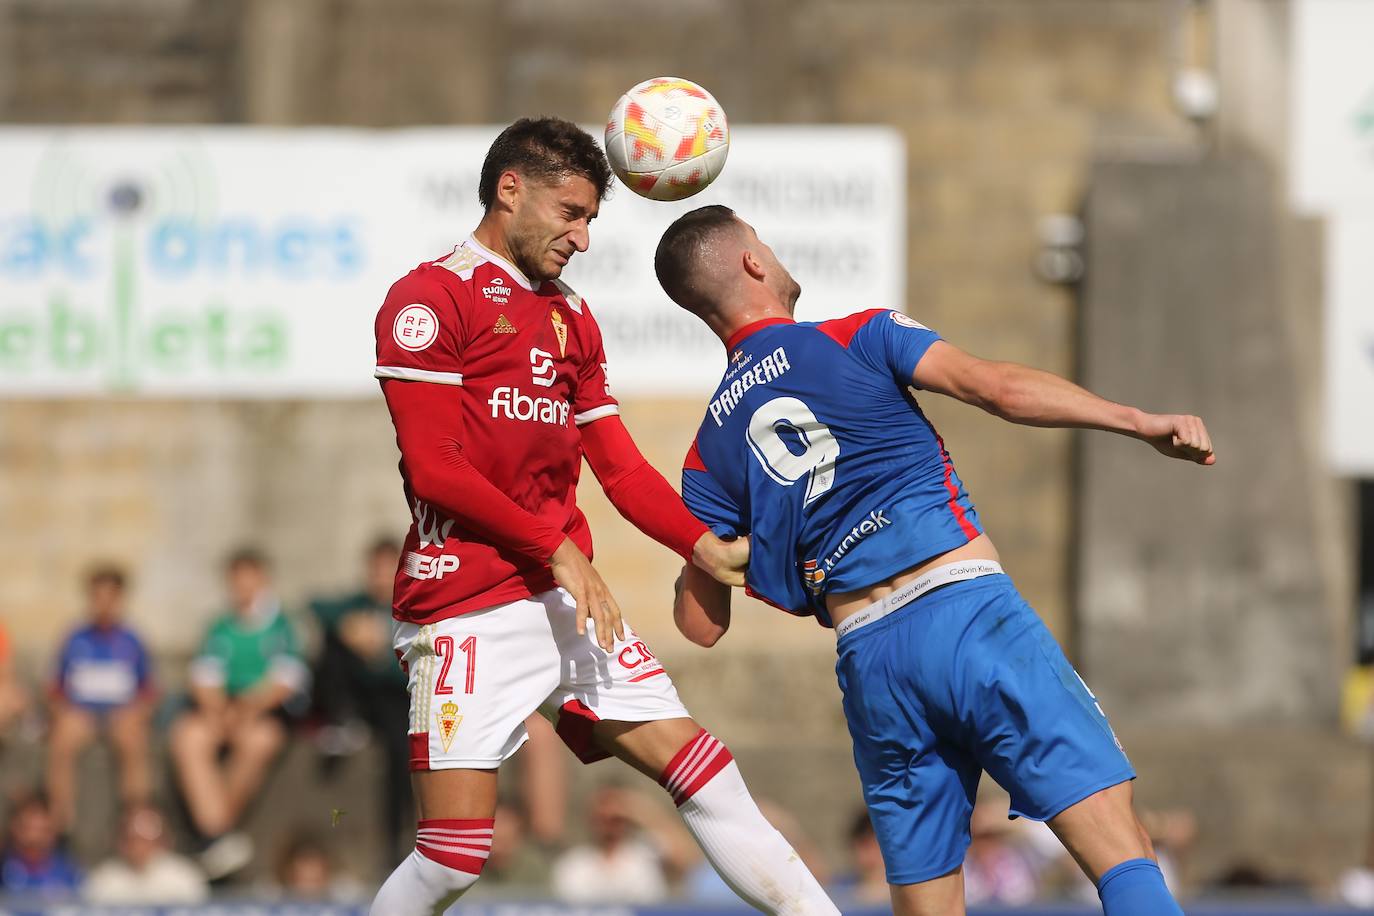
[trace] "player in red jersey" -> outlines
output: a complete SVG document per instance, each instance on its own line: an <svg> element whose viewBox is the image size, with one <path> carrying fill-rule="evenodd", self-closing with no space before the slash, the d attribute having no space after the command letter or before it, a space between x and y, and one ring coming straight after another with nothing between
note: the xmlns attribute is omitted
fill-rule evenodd
<svg viewBox="0 0 1374 916"><path fill-rule="evenodd" d="M486 213L472 236L439 260L421 265L393 286L376 318L377 374L395 426L406 495L413 517L395 585L396 649L410 682L412 766L420 818L416 849L385 882L371 908L373 916L435 914L475 882L490 851L499 767L527 738L523 722L536 708L553 718L558 733L584 763L614 755L664 785L710 861L743 899L768 913L839 913L784 839L758 812L726 747L689 717L661 663L626 623L591 561L591 534L574 496L584 455L615 507L638 528L724 582L741 585L748 544L720 541L689 513L672 487L644 460L622 423L607 381L600 331L586 303L558 278L571 257L589 246L589 226L610 183L610 170L593 139L569 122L547 118L514 122L492 144L482 168L478 193Z"/></svg>

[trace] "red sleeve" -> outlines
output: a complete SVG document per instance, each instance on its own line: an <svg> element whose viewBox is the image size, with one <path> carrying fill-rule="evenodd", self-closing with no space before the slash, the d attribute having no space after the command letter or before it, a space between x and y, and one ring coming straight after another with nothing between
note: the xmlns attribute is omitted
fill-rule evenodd
<svg viewBox="0 0 1374 916"><path fill-rule="evenodd" d="M576 388L573 397L573 410L575 422L580 427L606 416L619 414L618 403L612 394L608 378L608 365L601 333L599 327L586 304L566 287L562 286L571 303L575 298L582 311L579 321L579 330L584 336L583 346L585 355L577 371Z"/></svg>
<svg viewBox="0 0 1374 916"><path fill-rule="evenodd" d="M668 547L690 562L694 546L708 528L686 508L678 494L658 471L651 466L638 449L619 416L608 416L581 427L583 450L594 472L611 502L624 517L651 538Z"/></svg>
<svg viewBox="0 0 1374 916"><path fill-rule="evenodd" d="M521 508L473 467L464 453L462 417L457 399L443 384L385 379L381 384L394 425L404 467L416 497L432 504L470 530L498 544L543 561L549 558L566 537L561 529Z"/></svg>

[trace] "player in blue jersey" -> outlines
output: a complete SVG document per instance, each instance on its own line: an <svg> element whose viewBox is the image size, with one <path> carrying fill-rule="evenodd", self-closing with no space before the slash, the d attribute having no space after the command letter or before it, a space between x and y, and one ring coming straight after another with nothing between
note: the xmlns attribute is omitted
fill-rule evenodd
<svg viewBox="0 0 1374 916"><path fill-rule="evenodd" d="M941 916L964 913L961 865L969 842L970 815L983 769L1010 792L1013 814L1047 821L1098 888L1107 916L1164 916L1181 913L1165 885L1131 803L1132 768L1097 703L1037 616L1012 586L936 431L922 412L910 387L946 394L1023 425L1103 429L1142 439L1166 456L1212 465L1212 445L1198 417L1150 414L1104 400L1059 377L1015 364L976 360L901 312L875 309L833 321L797 323L791 316L801 289L765 243L727 207L709 206L685 214L666 231L656 252L655 269L668 296L704 321L726 344L729 363L685 463L682 492L689 507L719 535L751 536L750 591L794 615L813 616L838 633L837 672L866 801L881 845L896 913ZM684 635L711 646L730 625L730 589L688 567L680 581L674 616Z"/></svg>

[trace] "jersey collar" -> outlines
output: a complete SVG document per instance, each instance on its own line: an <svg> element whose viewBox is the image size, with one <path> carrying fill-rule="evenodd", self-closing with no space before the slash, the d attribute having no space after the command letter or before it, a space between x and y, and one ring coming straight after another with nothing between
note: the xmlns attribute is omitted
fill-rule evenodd
<svg viewBox="0 0 1374 916"><path fill-rule="evenodd" d="M527 290L532 291L536 288L529 279L515 266L480 243L473 235L469 235L467 243L479 252L483 257L499 266L513 279Z"/></svg>
<svg viewBox="0 0 1374 916"><path fill-rule="evenodd" d="M794 320L789 318L773 317L753 322L737 330L726 342L726 350L733 350L737 347L748 337L768 326L783 324L795 324Z"/></svg>

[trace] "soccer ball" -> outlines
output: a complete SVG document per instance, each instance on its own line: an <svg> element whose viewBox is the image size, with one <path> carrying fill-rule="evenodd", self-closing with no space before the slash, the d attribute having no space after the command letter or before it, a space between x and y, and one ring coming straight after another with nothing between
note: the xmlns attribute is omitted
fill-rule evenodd
<svg viewBox="0 0 1374 916"><path fill-rule="evenodd" d="M684 199L704 189L721 173L728 153L729 136L726 118L718 103L706 90L689 80L661 76L637 84L620 98L610 113L605 134L605 148L611 167L619 178L635 193L653 200L668 201Z"/></svg>

